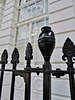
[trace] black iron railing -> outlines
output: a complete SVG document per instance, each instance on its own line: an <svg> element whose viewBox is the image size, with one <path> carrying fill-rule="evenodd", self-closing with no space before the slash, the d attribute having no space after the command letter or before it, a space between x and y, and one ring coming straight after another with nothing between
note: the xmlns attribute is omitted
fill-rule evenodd
<svg viewBox="0 0 75 100"><path fill-rule="evenodd" d="M25 96L24 100L30 100L30 96L31 92L30 94L31 84L31 73L37 73L35 74L39 75L39 73L43 73L43 100L51 100L51 75L56 76L58 78L67 74L69 75L70 90L71 96L71 100L75 100L75 82L74 77L75 71L73 66L74 62L73 62L75 59L74 60L75 54L75 47L74 43L69 39L71 38L67 38L62 49L63 54L62 58L65 62L67 60L66 64L68 65L67 70L62 70L59 68L55 69L57 70L52 70L50 62L50 58L53 50L55 46L55 38L54 33L51 29L50 27L46 26L41 29L42 31L40 35L39 34L38 45L40 50L44 58L44 61L43 68L38 68L40 67L35 68L31 68L31 60L33 59L32 52L33 54L33 50L32 47L30 43L27 44L25 60L27 61L26 68L25 66L24 70L16 70L16 67L19 62L19 53L17 48L15 48L12 54L11 61L12 66L13 66L12 70L8 69L5 69L5 67L8 62L8 55L7 50L3 50L5 51L2 53L0 64L1 62L1 67L0 72L1 70L0 87L0 100L1 100L1 96L2 90L3 81L4 71L10 72L8 71L12 72L12 78L11 87L10 100L13 100L14 96L15 79L15 76L19 75L24 78L25 84L26 82L25 87Z"/></svg>

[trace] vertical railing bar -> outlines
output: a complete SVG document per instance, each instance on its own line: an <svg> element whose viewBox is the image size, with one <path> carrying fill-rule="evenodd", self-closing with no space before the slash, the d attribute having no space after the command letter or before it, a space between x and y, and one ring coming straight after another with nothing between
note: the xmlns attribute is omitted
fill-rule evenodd
<svg viewBox="0 0 75 100"><path fill-rule="evenodd" d="M25 72L25 83L26 81L25 86L25 96L24 100L30 100L30 96L31 88L31 72L27 72L26 74ZM28 43L26 49L26 53L25 60L27 60L27 63L26 68L31 68L31 64L30 66L31 62L32 57L33 59L32 52L33 52L32 47L30 43Z"/></svg>
<svg viewBox="0 0 75 100"><path fill-rule="evenodd" d="M25 100L30 100L30 96L31 84L31 72L27 72L26 74L25 72L25 83L26 81L25 88ZM28 65L27 67L29 67Z"/></svg>
<svg viewBox="0 0 75 100"><path fill-rule="evenodd" d="M50 74L48 73L44 73L43 76L43 100L51 100L51 72ZM48 64L44 64L43 67L44 70L51 70L51 66L50 63L46 63Z"/></svg>
<svg viewBox="0 0 75 100"><path fill-rule="evenodd" d="M12 57L11 64L13 64L13 70L15 70L16 70L16 67L19 62L19 53L17 49L18 48L15 48L12 54ZM13 71L12 74L12 78L11 87L10 100L14 100L14 93L15 81L15 72Z"/></svg>
<svg viewBox="0 0 75 100"><path fill-rule="evenodd" d="M0 82L0 100L1 100L1 99L2 87L4 74L4 71L1 71L1 75ZM6 64L2 65L2 68L0 69L5 69L5 65Z"/></svg>
<svg viewBox="0 0 75 100"><path fill-rule="evenodd" d="M5 49L2 54L0 63L2 64L1 69L5 69L5 64L9 63L8 62L7 60L8 58L8 54L6 49ZM1 75L0 82L0 100L1 100L2 87L4 74L4 71L1 71Z"/></svg>
<svg viewBox="0 0 75 100"><path fill-rule="evenodd" d="M5 49L2 54L0 63L2 64L1 69L5 69L5 64L9 63L8 62L7 60L8 58L8 54L6 49ZM2 87L4 74L4 71L1 71L1 75L0 84L0 100L1 100Z"/></svg>
<svg viewBox="0 0 75 100"><path fill-rule="evenodd" d="M74 95L75 91L74 88L75 90L74 80L74 75L70 74L69 73L69 78L70 90L71 96L71 100L75 100L75 93Z"/></svg>
<svg viewBox="0 0 75 100"><path fill-rule="evenodd" d="M16 73L12 72L12 78L11 87L10 100L13 100L14 98L14 92L15 80L15 74ZM13 70L16 70L16 67L15 69L16 65L13 65Z"/></svg>

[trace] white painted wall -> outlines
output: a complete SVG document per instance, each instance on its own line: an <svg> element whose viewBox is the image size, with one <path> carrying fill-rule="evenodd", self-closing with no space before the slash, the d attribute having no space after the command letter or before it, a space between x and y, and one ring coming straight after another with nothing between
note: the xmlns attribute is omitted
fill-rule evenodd
<svg viewBox="0 0 75 100"><path fill-rule="evenodd" d="M67 68L66 64L62 61L62 48L63 44L67 37L70 37L75 43L75 18L74 5L72 0L49 0L49 13L48 11L49 19L49 23L51 27L55 34L56 40L56 44L55 49L52 55L51 59L52 69L56 69L58 67L62 68L60 69L65 69ZM6 6L5 4L4 14L1 22L2 22L1 26L0 35L0 56L4 49L7 49L9 53L9 57L12 51L15 46L15 41L16 31L15 24L17 20L17 12L18 0L6 0ZM69 85L68 76L66 75L60 79L56 79L56 78L52 76L52 85L51 90L52 88L52 100L70 100L70 94ZM42 100L42 75L38 76L35 75L37 74L33 74L32 77L32 89L31 100L33 100L37 99ZM5 73L4 77L3 89L2 96L2 100L9 100L10 96L10 93L11 73ZM25 84L23 79L18 76L17 78L16 76L16 81L15 96L15 100L23 100L24 96L24 84ZM10 64L8 64L7 68L11 68ZM1 7L2 7L0 2L0 10L2 10ZM22 66L22 70L24 67L25 66ZM21 66L18 67L21 68ZM33 18L36 19L38 18ZM10 61L10 56L9 59ZM20 22L19 24L21 24Z"/></svg>
<svg viewBox="0 0 75 100"><path fill-rule="evenodd" d="M1 1L0 2L0 27L1 29L1 24L3 17L5 5L5 1L3 0Z"/></svg>
<svg viewBox="0 0 75 100"><path fill-rule="evenodd" d="M50 24L55 33L56 40L56 44L55 49L52 56L51 60L52 64L52 68L55 69L56 69L56 67L63 69L67 69L67 68L66 64L62 61L62 48L63 44L67 37L71 38L74 43L75 41L75 16L74 11L73 4L72 0L48 0L50 1L49 6L49 12ZM70 94L69 85L68 76L66 75L67 76L60 78L62 79L54 79L56 78L52 77L52 100L71 100L70 98Z"/></svg>
<svg viewBox="0 0 75 100"><path fill-rule="evenodd" d="M8 69L11 69L12 67L13 66L9 64L10 62L11 56L11 52L12 52L15 45L16 31L15 24L17 20L17 12L18 0L6 0L6 2L3 16L1 25L0 36L0 56L4 49L7 49L9 55L8 62L9 60L8 64L9 65L5 67ZM10 90L11 84L10 86L11 82L11 73L6 72L4 75L3 87L2 91L2 95L1 100L10 100Z"/></svg>

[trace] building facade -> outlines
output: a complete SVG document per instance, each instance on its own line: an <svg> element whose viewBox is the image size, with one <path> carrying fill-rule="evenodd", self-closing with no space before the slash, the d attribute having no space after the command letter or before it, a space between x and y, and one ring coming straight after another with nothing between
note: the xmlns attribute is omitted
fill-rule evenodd
<svg viewBox="0 0 75 100"><path fill-rule="evenodd" d="M61 69L65 69L67 68L66 64L62 61L62 48L63 44L67 37L71 38L73 41L74 43L75 41L75 0L0 0L0 57L4 49L7 49L8 51L9 56L8 61L9 61L7 66L5 67L8 69L13 67L10 64L11 54L14 48L17 47L19 51L20 55L20 63L17 67L17 69L24 69L25 65L25 51L27 43L30 42L32 45L33 49L33 53L34 57L32 63L32 67L42 67L43 63L43 59L41 54L38 48L37 40L41 31L41 27L46 26L50 26L54 32L55 33L56 43L54 51L51 58L52 69L56 69L56 67L60 67ZM67 75L60 79L56 79L56 78L52 76L51 83L52 100L70 100L70 94L68 77ZM31 94L31 100L42 100L43 88L43 83L42 74L40 74L40 76L35 75L37 74L32 74ZM2 100L10 100L10 96L11 78L11 73L6 72L4 75L3 87L2 94ZM17 76L16 79L15 89L14 100L24 100L24 86L25 84L23 78L22 78L19 76Z"/></svg>

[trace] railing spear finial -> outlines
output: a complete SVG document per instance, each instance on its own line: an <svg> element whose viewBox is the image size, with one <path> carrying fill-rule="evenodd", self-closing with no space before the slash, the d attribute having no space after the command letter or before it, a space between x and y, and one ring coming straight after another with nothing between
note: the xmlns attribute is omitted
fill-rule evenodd
<svg viewBox="0 0 75 100"><path fill-rule="evenodd" d="M33 51L31 43L28 43L26 49L26 53L25 60L27 60L27 67L30 67L31 61L33 58L33 54L32 56Z"/></svg>
<svg viewBox="0 0 75 100"><path fill-rule="evenodd" d="M63 54L62 58L65 62L67 59L66 65L67 63L68 67L67 70L70 71L74 71L74 69L73 64L74 64L73 60L75 60L74 58L75 56L75 46L73 42L72 42L70 38L67 38L62 49ZM71 94L71 100L75 100L75 88L74 75L73 74L69 74L70 90Z"/></svg>

